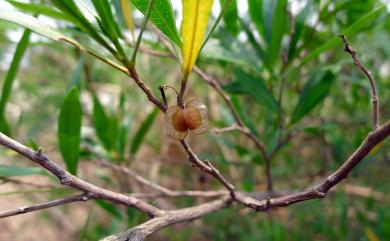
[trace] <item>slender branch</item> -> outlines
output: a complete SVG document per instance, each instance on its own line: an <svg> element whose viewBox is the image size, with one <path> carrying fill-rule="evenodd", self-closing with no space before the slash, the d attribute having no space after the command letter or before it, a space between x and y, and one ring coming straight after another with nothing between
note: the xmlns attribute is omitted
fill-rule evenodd
<svg viewBox="0 0 390 241"><path fill-rule="evenodd" d="M111 60L101 56L93 51L83 47L76 42L75 42L72 40L67 38L63 38L62 40L72 45L81 51L85 52L103 62L109 65L127 75L129 75L129 73L127 69L119 64Z"/></svg>
<svg viewBox="0 0 390 241"><path fill-rule="evenodd" d="M136 83L142 90L146 95L150 102L151 102L157 106L159 108L165 113L166 109L166 106L158 99L154 96L150 89L145 83L139 76L137 72L134 67L134 66L129 65L125 66L127 67L131 77L133 78Z"/></svg>
<svg viewBox="0 0 390 241"><path fill-rule="evenodd" d="M202 161L191 148L185 140L180 141L180 142L188 154L189 156L189 161L192 163L202 171L209 174L214 177L229 191L230 195L233 200L235 199L235 189L234 185L229 182L224 176L222 176L218 169L217 169L212 165L210 161L206 160Z"/></svg>
<svg viewBox="0 0 390 241"><path fill-rule="evenodd" d="M364 66L360 61L355 50L351 47L346 38L344 35L340 34L339 37L340 37L344 44L344 50L351 55L355 65L356 66L361 70L368 79L370 83L371 89L371 97L373 112L373 121L374 129L378 128L380 124L379 123L379 99L377 95L377 92L375 80L373 74L366 68Z"/></svg>
<svg viewBox="0 0 390 241"><path fill-rule="evenodd" d="M120 172L132 178L139 183L150 188L155 190L159 192L159 194L131 194L132 196L139 197L209 197L207 198L215 197L219 197L228 194L226 191L177 191L169 189L151 181L137 174L130 169L123 166L116 165L102 160L99 160L97 163L103 167L108 168L112 170Z"/></svg>
<svg viewBox="0 0 390 241"><path fill-rule="evenodd" d="M177 105L182 108L184 108L184 96L186 89L188 79L183 79L181 82L179 95L177 97Z"/></svg>
<svg viewBox="0 0 390 241"><path fill-rule="evenodd" d="M249 131L247 130L246 129L241 127L236 124L234 124L232 125L227 127L221 128L215 128L211 131L215 134L218 135L222 133L234 131L245 132Z"/></svg>
<svg viewBox="0 0 390 241"><path fill-rule="evenodd" d="M36 204L31 206L17 208L12 210L6 211L0 213L0 219L13 216L36 211L46 209L57 206L63 205L74 202L84 202L94 198L94 196L87 193L71 196L40 204Z"/></svg>
<svg viewBox="0 0 390 241"><path fill-rule="evenodd" d="M130 62L130 66L133 67L134 67L136 59L137 52L141 42L143 33L146 28L147 23L149 19L153 6L154 0L150 0L145 14L137 40L134 47Z"/></svg>
<svg viewBox="0 0 390 241"><path fill-rule="evenodd" d="M271 208L286 206L307 200L319 198L323 198L330 189L343 180L348 177L349 173L369 154L372 149L384 140L390 135L390 121L387 121L384 125L369 133L368 135L362 143L348 159L334 172L326 178L323 182L307 190L289 195L271 199L259 201L247 196L241 195L237 195L237 200L247 206L260 211L265 211Z"/></svg>
<svg viewBox="0 0 390 241"><path fill-rule="evenodd" d="M72 175L66 171L58 165L49 159L43 154L41 150L35 151L12 139L1 133L0 134L0 144L6 147L15 151L21 155L29 159L35 163L41 166L50 172L57 177L64 186L68 186L77 189L86 193L92 197L99 199L103 199L135 208L142 212L146 213L151 216L156 216L161 215L163 211L145 202L133 197L118 193L105 189L101 188L83 180L76 177L77 176Z"/></svg>

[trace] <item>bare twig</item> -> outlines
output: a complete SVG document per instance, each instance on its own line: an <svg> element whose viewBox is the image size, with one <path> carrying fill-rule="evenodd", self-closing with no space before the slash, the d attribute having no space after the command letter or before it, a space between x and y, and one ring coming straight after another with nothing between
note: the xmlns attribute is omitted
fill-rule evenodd
<svg viewBox="0 0 390 241"><path fill-rule="evenodd" d="M240 125L234 124L232 125L227 127L221 128L216 128L212 129L212 132L217 135L221 134L222 133L234 131L244 132L244 133L249 131L248 129L238 126Z"/></svg>
<svg viewBox="0 0 390 241"><path fill-rule="evenodd" d="M370 83L371 89L371 97L373 112L373 121L374 129L378 128L380 124L379 121L379 100L377 94L376 85L374 77L372 73L362 64L357 56L356 51L351 47L346 38L344 35L340 34L339 36L343 42L344 44L344 50L351 55L355 65L356 66L361 70L368 79Z"/></svg>
<svg viewBox="0 0 390 241"><path fill-rule="evenodd" d="M289 195L267 200L259 201L252 198L239 195L237 195L237 199L242 203L257 210L262 211L277 207L287 206L291 204L317 198L323 198L329 190L344 179L348 177L348 175L356 165L357 165L369 154L372 149L384 140L390 135L390 121L387 121L384 125L369 133L363 142L347 160L341 166L321 183L307 190Z"/></svg>
<svg viewBox="0 0 390 241"><path fill-rule="evenodd" d="M74 202L84 202L94 198L94 196L87 193L83 193L85 194L73 195L75 196L70 196L52 201L46 202L46 203L31 205L33 206L22 207L0 213L0 219L4 218L18 215L30 212L46 209L57 206L63 205Z"/></svg>
<svg viewBox="0 0 390 241"><path fill-rule="evenodd" d="M157 106L159 108L165 113L166 109L166 106L158 99L154 96L150 89L145 83L139 76L137 72L134 67L135 66L126 65L130 74L128 75L132 78L133 78L136 83L147 96L150 102L151 102Z"/></svg>
<svg viewBox="0 0 390 241"><path fill-rule="evenodd" d="M0 144L6 147L15 151L25 157L38 164L50 172L58 178L63 185L71 187L77 189L86 193L91 197L99 199L103 199L128 206L134 207L139 210L151 216L157 216L163 213L163 211L145 202L133 197L128 196L105 189L96 186L90 183L80 179L75 176L70 174L58 165L49 159L43 154L41 150L35 151L12 139L1 133L0 134Z"/></svg>
<svg viewBox="0 0 390 241"><path fill-rule="evenodd" d="M188 154L189 156L189 161L192 163L202 171L211 175L217 179L221 183L222 183L229 192L233 200L235 199L235 189L234 185L230 183L227 179L220 174L219 170L214 167L208 160L202 161L191 148L185 140L180 141L180 142Z"/></svg>
<svg viewBox="0 0 390 241"><path fill-rule="evenodd" d="M132 178L139 183L150 188L155 190L159 192L159 194L155 194L149 193L145 194L139 193L140 194L132 193L131 196L144 198L159 197L205 197L209 198L216 197L220 197L228 194L228 192L222 190L218 191L177 191L169 189L151 181L137 174L133 171L127 167L121 166L106 162L106 161L101 160L97 163L102 166L122 173Z"/></svg>

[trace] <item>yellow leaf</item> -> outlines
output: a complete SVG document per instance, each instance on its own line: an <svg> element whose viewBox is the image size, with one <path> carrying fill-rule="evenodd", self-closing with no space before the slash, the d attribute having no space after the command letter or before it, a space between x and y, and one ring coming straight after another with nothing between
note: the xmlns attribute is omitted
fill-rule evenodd
<svg viewBox="0 0 390 241"><path fill-rule="evenodd" d="M130 0L121 0L121 7L125 22L126 25L130 32L132 36L133 40L135 40L134 29L134 23L132 15L131 7L130 2Z"/></svg>
<svg viewBox="0 0 390 241"><path fill-rule="evenodd" d="M365 227L364 230L364 232L366 236L369 241L380 241L380 240L372 229L368 227Z"/></svg>
<svg viewBox="0 0 390 241"><path fill-rule="evenodd" d="M213 0L182 0L183 4L183 20L182 25L183 47L183 66L184 80L187 80L188 76L191 71L194 64L198 56L205 34L209 17L210 16Z"/></svg>

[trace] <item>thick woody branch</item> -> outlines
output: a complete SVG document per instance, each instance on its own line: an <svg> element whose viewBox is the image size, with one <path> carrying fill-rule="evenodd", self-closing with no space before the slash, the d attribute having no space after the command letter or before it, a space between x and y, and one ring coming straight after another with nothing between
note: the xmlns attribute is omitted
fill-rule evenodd
<svg viewBox="0 0 390 241"><path fill-rule="evenodd" d="M60 199L55 200L40 204L32 205L33 206L22 207L12 210L7 211L0 213L0 219L8 217L36 211L46 209L53 207L75 202L84 202L94 198L93 196L88 194L89 193L83 193L85 194L73 195L75 196L70 196Z"/></svg>
<svg viewBox="0 0 390 241"><path fill-rule="evenodd" d="M225 207L229 206L231 202L229 197L224 197L224 198L197 206L172 211L168 211L163 215L159 217L154 218L142 224L137 226L130 229L125 232L113 235L105 238L100 241L141 241L145 240L148 236L160 230L165 227L173 224L196 219L208 214L216 211Z"/></svg>
<svg viewBox="0 0 390 241"><path fill-rule="evenodd" d="M113 202L136 208L140 211L144 212L151 216L157 216L164 212L163 211L149 204L134 197L128 196L105 189L101 188L76 177L77 176L72 175L66 171L58 165L49 159L43 154L41 150L35 151L8 137L0 132L0 145L2 145L17 152L18 153L34 162L47 170L57 177L63 185L71 187L77 189L86 193L91 197L99 199L104 199Z"/></svg>
<svg viewBox="0 0 390 241"><path fill-rule="evenodd" d="M339 36L343 42L344 44L344 50L351 55L355 65L356 66L361 70L368 79L371 87L371 97L373 112L373 121L374 129L378 128L379 126L379 100L377 94L376 85L375 80L373 75L360 61L355 50L351 47L346 38L344 35L340 34Z"/></svg>

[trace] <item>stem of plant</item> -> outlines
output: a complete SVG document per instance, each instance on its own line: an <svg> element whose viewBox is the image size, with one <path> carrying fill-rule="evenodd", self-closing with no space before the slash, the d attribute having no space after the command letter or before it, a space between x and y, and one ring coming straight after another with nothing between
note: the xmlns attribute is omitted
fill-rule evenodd
<svg viewBox="0 0 390 241"><path fill-rule="evenodd" d="M142 38L143 33L146 28L147 23L150 16L154 1L155 0L150 0L148 6L147 10L144 16L144 17L138 37L136 42L134 48L131 58L130 62L130 66L134 66L135 65L136 57L138 51Z"/></svg>
<svg viewBox="0 0 390 241"><path fill-rule="evenodd" d="M181 83L180 91L177 98L177 105L182 108L184 108L184 96L186 88L187 83L187 79L183 79Z"/></svg>

